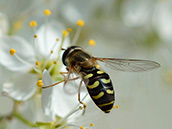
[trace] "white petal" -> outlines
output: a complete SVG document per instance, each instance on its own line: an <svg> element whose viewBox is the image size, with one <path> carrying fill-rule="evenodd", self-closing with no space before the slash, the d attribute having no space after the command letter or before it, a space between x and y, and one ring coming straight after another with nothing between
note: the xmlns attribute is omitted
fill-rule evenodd
<svg viewBox="0 0 172 129"><path fill-rule="evenodd" d="M37 33L38 37L37 39L38 49L43 57L46 58L50 53L52 49L54 52L52 56L53 58L57 58L57 55L59 55L58 51L61 43L62 37L62 30L63 30L66 28L61 24L57 22L54 21L50 22L49 22L41 27L38 31ZM64 42L63 47L66 48L68 46L69 42L70 42L68 37L66 37ZM56 40L58 37L59 41L57 43ZM55 45L57 46L53 47L55 43L57 44Z"/></svg>
<svg viewBox="0 0 172 129"><path fill-rule="evenodd" d="M79 102L78 103L78 98L77 94L73 95L68 94L64 91L63 86L63 84L57 84L59 85L49 88L43 89L42 94L42 102L43 110L45 114L53 119L55 119L56 114L57 115L61 117L62 117L66 116L69 112L73 110ZM43 79L42 79L45 86L53 84L50 76L47 70L44 70L43 77Z"/></svg>
<svg viewBox="0 0 172 129"><path fill-rule="evenodd" d="M0 94L2 90L2 84L10 78L13 74L14 73L10 71L5 68L6 67L0 66Z"/></svg>
<svg viewBox="0 0 172 129"><path fill-rule="evenodd" d="M3 85L3 91L9 96L15 99L16 100L20 101L24 101L28 99L33 96L34 92L35 94L36 87L36 83L37 79L38 79L36 75L27 73L16 73L11 80Z"/></svg>
<svg viewBox="0 0 172 129"><path fill-rule="evenodd" d="M0 36L1 36L5 34L7 34L7 33L9 29L9 25L7 17L2 13L0 11Z"/></svg>
<svg viewBox="0 0 172 129"><path fill-rule="evenodd" d="M34 52L30 44L22 38L17 36L9 37L11 36L4 36L0 38L0 56L1 54L0 63L3 65L8 69L14 71L23 71L25 72L31 69L33 64L34 64L35 60ZM27 61L24 63L20 61L14 56L10 55L9 51L12 49L12 48L16 50L16 54L24 60Z"/></svg>

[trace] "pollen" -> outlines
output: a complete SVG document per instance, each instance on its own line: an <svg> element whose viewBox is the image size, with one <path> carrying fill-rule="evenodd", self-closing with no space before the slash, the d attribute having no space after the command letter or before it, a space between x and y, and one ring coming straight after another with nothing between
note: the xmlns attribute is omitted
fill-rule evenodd
<svg viewBox="0 0 172 129"><path fill-rule="evenodd" d="M63 36L67 36L68 32L65 30L62 31L63 35Z"/></svg>
<svg viewBox="0 0 172 129"><path fill-rule="evenodd" d="M34 35L34 38L37 38L37 35Z"/></svg>
<svg viewBox="0 0 172 129"><path fill-rule="evenodd" d="M34 20L29 23L30 27L36 27L37 26L37 22Z"/></svg>
<svg viewBox="0 0 172 129"><path fill-rule="evenodd" d="M93 122L92 124L91 122L90 126L94 126Z"/></svg>
<svg viewBox="0 0 172 129"><path fill-rule="evenodd" d="M39 65L39 61L35 61L37 62L34 64Z"/></svg>
<svg viewBox="0 0 172 129"><path fill-rule="evenodd" d="M68 28L67 31L70 32L73 30L70 28Z"/></svg>
<svg viewBox="0 0 172 129"><path fill-rule="evenodd" d="M57 64L57 62L55 61L53 61L53 64Z"/></svg>
<svg viewBox="0 0 172 129"><path fill-rule="evenodd" d="M114 104L112 108L115 109L115 108Z"/></svg>
<svg viewBox="0 0 172 129"><path fill-rule="evenodd" d="M83 24L85 24L83 20L78 20L77 23L77 25L81 27L85 25Z"/></svg>
<svg viewBox="0 0 172 129"><path fill-rule="evenodd" d="M80 126L80 129L84 129L84 127L82 126Z"/></svg>
<svg viewBox="0 0 172 129"><path fill-rule="evenodd" d="M38 80L37 82L37 86L40 87L44 86L43 85L42 80Z"/></svg>
<svg viewBox="0 0 172 129"><path fill-rule="evenodd" d="M116 105L117 110L119 107L119 105Z"/></svg>
<svg viewBox="0 0 172 129"><path fill-rule="evenodd" d="M44 14L47 16L51 15L51 11L49 9L45 9L47 10L44 10Z"/></svg>
<svg viewBox="0 0 172 129"><path fill-rule="evenodd" d="M118 128L116 129L121 129L119 128Z"/></svg>
<svg viewBox="0 0 172 129"><path fill-rule="evenodd" d="M51 50L51 55L53 52L53 50Z"/></svg>
<svg viewBox="0 0 172 129"><path fill-rule="evenodd" d="M10 54L13 55L15 54L16 50L12 48L11 50L10 48Z"/></svg>
<svg viewBox="0 0 172 129"><path fill-rule="evenodd" d="M58 43L59 39L59 38L57 38L56 40Z"/></svg>
<svg viewBox="0 0 172 129"><path fill-rule="evenodd" d="M90 44L88 45L95 46L95 40L91 39L91 41L90 39L88 43Z"/></svg>
<svg viewBox="0 0 172 129"><path fill-rule="evenodd" d="M79 105L79 109L82 110L84 108L80 106Z"/></svg>

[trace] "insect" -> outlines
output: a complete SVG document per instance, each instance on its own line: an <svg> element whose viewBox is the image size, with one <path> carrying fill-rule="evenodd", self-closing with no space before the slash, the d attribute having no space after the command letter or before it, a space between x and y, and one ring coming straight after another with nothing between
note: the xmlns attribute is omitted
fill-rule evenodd
<svg viewBox="0 0 172 129"><path fill-rule="evenodd" d="M100 58L94 57L86 52L79 46L71 46L66 49L62 49L65 50L62 57L62 61L68 71L68 72L61 74L67 74L67 75L66 79L62 80L62 81L52 85L50 87L62 82L64 82L64 86L69 80L74 80L80 78L80 76L81 80L79 88L78 97L79 102L85 106L86 107L85 103L83 103L80 99L80 91L82 84L83 81L87 89L90 96L94 102L103 112L108 113L110 112L114 104L115 100L115 92L113 88L112 82L108 74L102 70L98 66L98 61L103 62L109 67L115 70L137 72L145 71L153 69L160 67L160 66L161 65L156 62L148 60L127 59L106 58ZM71 79L70 78L70 73L74 73L79 76L79 77Z"/></svg>

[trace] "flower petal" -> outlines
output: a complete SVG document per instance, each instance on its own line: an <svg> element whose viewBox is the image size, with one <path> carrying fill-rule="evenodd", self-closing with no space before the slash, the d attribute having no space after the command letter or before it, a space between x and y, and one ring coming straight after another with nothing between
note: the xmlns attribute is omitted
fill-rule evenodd
<svg viewBox="0 0 172 129"><path fill-rule="evenodd" d="M59 85L49 88L43 89L42 94L42 105L43 111L45 114L53 119L55 119L56 114L57 115L61 117L63 117L65 116L76 107L77 104L79 104L78 100L78 96L76 94L74 95L67 94L64 90L62 84L57 84ZM50 76L47 70L44 70L43 75L43 79L42 79L45 86L53 84Z"/></svg>
<svg viewBox="0 0 172 129"><path fill-rule="evenodd" d="M14 73L10 71L5 68L6 67L0 66L0 92L1 94L2 88L3 83L9 79L13 74Z"/></svg>
<svg viewBox="0 0 172 129"><path fill-rule="evenodd" d="M24 101L28 99L33 96L34 92L35 94L36 87L36 83L37 79L38 79L36 75L27 73L17 73L10 79L12 80L8 82L3 85L3 92L8 93L6 94L16 100L20 101Z"/></svg>
<svg viewBox="0 0 172 129"><path fill-rule="evenodd" d="M54 52L52 56L53 58L57 58L57 55L59 55L58 51L61 44L62 36L62 30L63 30L66 28L61 24L57 22L53 21L51 22L50 22L46 24L45 24L39 29L37 33L38 37L37 39L38 43L37 41L38 47L37 45L39 52L40 50L40 54L45 58L49 56L52 49ZM63 47L67 47L70 41L69 42L69 37L66 37L64 41ZM56 40L58 37L59 41L57 43ZM56 45L54 48L54 44L56 43Z"/></svg>
<svg viewBox="0 0 172 129"><path fill-rule="evenodd" d="M0 38L0 53L1 57L0 59L0 63L8 69L14 71L26 71L31 69L32 68L32 64L34 64L35 60L34 52L30 44L22 38L17 36L9 37L11 36L4 36ZM20 61L14 56L10 55L9 51L12 49L12 48L16 50L16 54L23 60L24 60L24 62Z"/></svg>

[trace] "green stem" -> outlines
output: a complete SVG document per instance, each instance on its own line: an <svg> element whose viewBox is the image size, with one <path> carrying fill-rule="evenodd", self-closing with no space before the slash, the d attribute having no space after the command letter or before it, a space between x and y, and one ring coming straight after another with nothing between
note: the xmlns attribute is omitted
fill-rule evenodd
<svg viewBox="0 0 172 129"><path fill-rule="evenodd" d="M14 113L13 114L14 118L15 117L23 123L29 126L29 127L33 127L37 126L25 118L20 114L16 112Z"/></svg>

